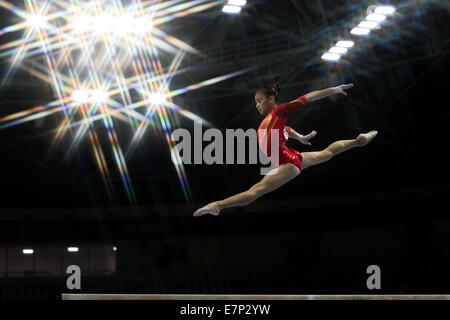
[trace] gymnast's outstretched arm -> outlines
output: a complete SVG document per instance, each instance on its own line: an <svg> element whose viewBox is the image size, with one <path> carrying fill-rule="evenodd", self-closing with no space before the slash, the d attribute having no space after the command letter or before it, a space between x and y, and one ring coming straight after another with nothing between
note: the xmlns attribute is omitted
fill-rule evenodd
<svg viewBox="0 0 450 320"><path fill-rule="evenodd" d="M290 127L285 126L288 131L288 137L299 141L303 144L307 145L311 145L312 144L308 141L312 138L317 134L317 131L313 130L313 131L306 135L303 135L297 132L293 129Z"/></svg>
<svg viewBox="0 0 450 320"><path fill-rule="evenodd" d="M344 91L353 87L352 83L348 84L346 84L335 87L332 87L325 89L314 91L311 92L305 95L305 99L306 98L308 102L310 102L322 99L332 95L339 94L346 95L348 94Z"/></svg>

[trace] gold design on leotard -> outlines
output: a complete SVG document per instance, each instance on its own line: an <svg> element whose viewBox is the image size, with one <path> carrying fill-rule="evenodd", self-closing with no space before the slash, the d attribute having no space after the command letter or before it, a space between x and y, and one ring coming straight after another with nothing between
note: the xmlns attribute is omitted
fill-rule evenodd
<svg viewBox="0 0 450 320"><path fill-rule="evenodd" d="M301 102L304 106L305 104L302 98L302 97L299 98L290 102L291 103L293 103L297 101Z"/></svg>
<svg viewBox="0 0 450 320"><path fill-rule="evenodd" d="M267 116L265 120L266 120L266 124L264 130L264 135L262 140L261 140L263 144L267 131L267 128L272 118L272 117L271 113L269 116Z"/></svg>
<svg viewBox="0 0 450 320"><path fill-rule="evenodd" d="M272 129L277 121L278 120L278 116L275 116L275 120L274 120L270 129L269 132L267 139L267 141L269 141Z"/></svg>

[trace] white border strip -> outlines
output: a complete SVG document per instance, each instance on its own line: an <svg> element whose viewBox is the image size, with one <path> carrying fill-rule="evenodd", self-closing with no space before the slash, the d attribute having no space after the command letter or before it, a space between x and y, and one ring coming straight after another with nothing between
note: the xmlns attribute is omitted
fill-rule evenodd
<svg viewBox="0 0 450 320"><path fill-rule="evenodd" d="M196 294L66 294L62 293L62 300L450 300L450 295L230 295Z"/></svg>

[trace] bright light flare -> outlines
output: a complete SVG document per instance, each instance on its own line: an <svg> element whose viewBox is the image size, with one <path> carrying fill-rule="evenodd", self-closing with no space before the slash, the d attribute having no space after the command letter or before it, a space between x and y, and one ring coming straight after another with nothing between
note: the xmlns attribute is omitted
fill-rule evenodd
<svg viewBox="0 0 450 320"><path fill-rule="evenodd" d="M343 54L347 52L348 50L347 48L341 47L332 47L329 51L330 53Z"/></svg>
<svg viewBox="0 0 450 320"><path fill-rule="evenodd" d="M104 103L108 101L109 97L109 93L103 90L99 89L91 91L89 91L82 89L77 89L79 90L74 90L70 98L75 102L80 103L90 103L88 102L97 103Z"/></svg>
<svg viewBox="0 0 450 320"><path fill-rule="evenodd" d="M228 5L241 6L247 5L246 4L246 0L228 0Z"/></svg>
<svg viewBox="0 0 450 320"><path fill-rule="evenodd" d="M376 22L372 21L363 21L357 26L361 28L374 29L376 28L380 25Z"/></svg>
<svg viewBox="0 0 450 320"><path fill-rule="evenodd" d="M68 247L67 250L69 252L78 252L79 250L79 248L77 247Z"/></svg>
<svg viewBox="0 0 450 320"><path fill-rule="evenodd" d="M384 21L386 18L386 16L385 15L373 13L374 14L370 14L364 19L368 21L380 22Z"/></svg>
<svg viewBox="0 0 450 320"><path fill-rule="evenodd" d="M124 15L114 16L110 14L102 14L98 16L81 15L74 17L69 24L70 28L77 33L92 32L96 35L101 36L109 34L115 35L120 37L134 34L139 35L150 33L154 24L148 17L134 17L131 15Z"/></svg>
<svg viewBox="0 0 450 320"><path fill-rule="evenodd" d="M361 28L357 27L351 30L351 34L360 35L366 35L370 33L370 29L365 28Z"/></svg>
<svg viewBox="0 0 450 320"><path fill-rule="evenodd" d="M153 23L149 18L144 18L144 17L137 19L137 21L136 21L132 31L136 33L141 34L150 33L153 27Z"/></svg>
<svg viewBox="0 0 450 320"><path fill-rule="evenodd" d="M71 98L72 100L76 102L83 103L87 102L89 99L89 93L84 90L76 90L72 93Z"/></svg>
<svg viewBox="0 0 450 320"><path fill-rule="evenodd" d="M23 254L33 254L34 252L34 250L32 249L24 249L22 250Z"/></svg>
<svg viewBox="0 0 450 320"><path fill-rule="evenodd" d="M69 27L77 33L81 33L88 32L91 30L92 26L92 20L89 16L85 15L82 15L78 16L72 17Z"/></svg>
<svg viewBox="0 0 450 320"><path fill-rule="evenodd" d="M174 90L169 90L173 76L186 72L190 69L179 69L185 53L204 55L179 39L165 33L158 26L171 21L208 10L214 7L222 8L226 1L191 0L185 1L176 0L163 2L139 0L125 1L25 1L27 10L40 10L27 12L13 5L13 1L0 1L0 6L22 17L22 22L2 29L0 35L26 28L22 39L5 44L0 51L0 58L12 57L11 71L24 59L31 63L23 64L24 69L53 87L56 96L53 102L0 118L0 130L59 113L63 114L64 118L57 130L49 155L70 129L74 140L66 155L70 157L83 138L88 138L110 202L118 204L112 184L111 156L118 168L125 192L131 204L136 204L136 197L119 136L115 120L127 122L127 117L140 122L136 137L142 136L149 126L161 124L162 133L167 137L169 151L172 147L169 137L175 118L167 110L172 110L189 119L212 125L193 113L174 104L170 101L173 96L220 82L255 69L254 67L209 79ZM181 163L175 166L185 199L191 203L192 196L184 167ZM99 120L107 128L109 140L99 139L93 122ZM246 0L231 0L227 7L231 13L239 13ZM159 57L162 52L176 55L169 67L165 66ZM95 105L91 108L73 108L81 103ZM155 87L164 89L165 94L152 94ZM144 98L136 102L134 91L140 92ZM146 108L143 115L138 109L154 104L158 108ZM134 148L134 143L127 148L125 155L131 154ZM50 32L39 32L41 27ZM96 102L101 104L102 108L97 108Z"/></svg>
<svg viewBox="0 0 450 320"><path fill-rule="evenodd" d="M165 94L156 92L151 94L150 94L148 98L148 102L152 104L158 105L162 105L163 104L167 101L167 97Z"/></svg>
<svg viewBox="0 0 450 320"><path fill-rule="evenodd" d="M104 14L99 16L94 19L92 24L94 33L98 35L104 35L112 31L118 27L115 27L114 20L112 16L108 14ZM126 26L121 26L122 28L126 28Z"/></svg>
<svg viewBox="0 0 450 320"><path fill-rule="evenodd" d="M121 15L108 21L110 24L110 30L113 34L118 36L122 36L133 33L135 31L134 29L135 25L134 27L133 17L131 16L125 15Z"/></svg>
<svg viewBox="0 0 450 320"><path fill-rule="evenodd" d="M341 55L333 53L325 53L321 58L325 60L332 61L338 61L341 57Z"/></svg>
<svg viewBox="0 0 450 320"><path fill-rule="evenodd" d="M240 12L241 11L241 7L239 6L229 5L225 5L222 9L223 12L227 13L236 14Z"/></svg>
<svg viewBox="0 0 450 320"><path fill-rule="evenodd" d="M337 47L350 48L354 46L354 42L353 41L345 40L340 40L342 41L338 41L335 46Z"/></svg>
<svg viewBox="0 0 450 320"><path fill-rule="evenodd" d="M48 18L44 16L37 14L33 14L29 16L26 21L26 25L34 29L42 29L46 27Z"/></svg>
<svg viewBox="0 0 450 320"><path fill-rule="evenodd" d="M380 6L375 9L374 13L378 14L385 15L393 14L396 10L396 8L392 6Z"/></svg>
<svg viewBox="0 0 450 320"><path fill-rule="evenodd" d="M109 95L106 91L100 90L94 90L91 95L89 100L95 103L104 103L108 101Z"/></svg>

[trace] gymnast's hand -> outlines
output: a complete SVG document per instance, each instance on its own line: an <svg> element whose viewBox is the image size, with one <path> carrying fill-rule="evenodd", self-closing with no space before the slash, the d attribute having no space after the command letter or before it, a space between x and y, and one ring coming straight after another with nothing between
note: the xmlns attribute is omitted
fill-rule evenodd
<svg viewBox="0 0 450 320"><path fill-rule="evenodd" d="M303 144L307 145L311 145L311 144L308 140L314 137L317 133L317 131L313 130L312 132L307 135L299 135L298 140Z"/></svg>
<svg viewBox="0 0 450 320"><path fill-rule="evenodd" d="M352 88L354 86L351 82L350 84L344 84L333 88L335 92L335 94L343 94L341 95L347 96L347 93L343 90L346 90Z"/></svg>

